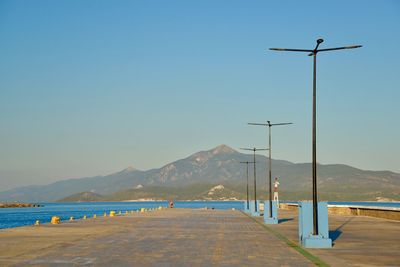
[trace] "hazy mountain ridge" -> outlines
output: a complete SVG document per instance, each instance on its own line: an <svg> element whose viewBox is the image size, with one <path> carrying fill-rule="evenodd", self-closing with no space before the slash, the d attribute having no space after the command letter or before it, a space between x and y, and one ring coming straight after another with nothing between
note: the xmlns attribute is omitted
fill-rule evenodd
<svg viewBox="0 0 400 267"><path fill-rule="evenodd" d="M113 194L128 191L140 185L144 186L140 190L136 189L135 194L140 191L144 196L149 188L161 188L165 191L169 191L169 187L189 188L192 184L205 184L204 191L208 190L211 185L228 185L237 189L237 196L243 196L242 188L245 181L245 165L238 162L243 161L253 161L253 155L240 153L225 145L221 145L213 149L199 152L166 165L160 168L143 171L129 167L119 172L108 175L65 180L42 186L30 186L20 187L0 193L0 201L21 201L36 202L55 201L80 192L94 192L101 195L117 197ZM347 165L337 164L330 165L318 165L319 188L320 192L340 195L347 194L356 194L368 196L373 195L392 198L400 195L400 174L387 171L365 171ZM299 196L311 191L311 163L293 163L283 160L272 160L273 176L280 176L281 192L298 192ZM257 154L257 183L261 192L266 189L267 157ZM253 166L249 165L249 176L251 184L253 180ZM194 190L192 194L200 194L199 190Z"/></svg>
<svg viewBox="0 0 400 267"><path fill-rule="evenodd" d="M100 201L104 200L104 196L91 192L83 192L75 194L74 194L68 197L62 199L58 201L60 202L89 202Z"/></svg>

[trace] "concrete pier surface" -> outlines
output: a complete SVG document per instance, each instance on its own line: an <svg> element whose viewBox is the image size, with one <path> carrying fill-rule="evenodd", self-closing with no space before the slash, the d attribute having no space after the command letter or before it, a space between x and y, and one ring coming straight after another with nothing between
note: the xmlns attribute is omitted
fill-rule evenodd
<svg viewBox="0 0 400 267"><path fill-rule="evenodd" d="M374 218L336 215L329 217L335 247L326 250L306 249L297 246L297 220L296 211L280 211L280 225L263 225L262 217L254 219L239 211L230 211L191 209L169 209L150 212L111 217L64 222L58 225L44 225L0 230L0 266L79 266L83 265L92 266L308 266L321 265L344 266L400 266L400 222Z"/></svg>
<svg viewBox="0 0 400 267"><path fill-rule="evenodd" d="M333 248L329 249L306 249L311 253L319 258L331 266L400 266L400 221L363 216L329 214L329 235L333 242ZM279 214L280 220L278 225L268 225L269 229L282 235L287 239L298 244L298 221L297 210L284 210L280 209ZM263 221L259 218L257 221Z"/></svg>

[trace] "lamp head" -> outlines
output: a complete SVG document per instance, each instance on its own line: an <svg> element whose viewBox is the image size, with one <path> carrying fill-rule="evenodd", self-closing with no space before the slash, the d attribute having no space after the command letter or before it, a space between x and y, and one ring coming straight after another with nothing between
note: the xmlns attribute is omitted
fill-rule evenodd
<svg viewBox="0 0 400 267"><path fill-rule="evenodd" d="M317 44L321 44L324 40L322 39L317 39Z"/></svg>

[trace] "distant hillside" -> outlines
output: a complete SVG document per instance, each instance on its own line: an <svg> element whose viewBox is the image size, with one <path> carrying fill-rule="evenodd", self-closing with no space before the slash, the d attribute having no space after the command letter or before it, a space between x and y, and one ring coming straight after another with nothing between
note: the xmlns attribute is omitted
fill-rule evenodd
<svg viewBox="0 0 400 267"><path fill-rule="evenodd" d="M149 199L168 200L172 199L179 200L234 200L241 199L245 198L245 195L230 188L222 185L202 184L195 184L182 187L162 187L156 186L138 189L134 189L117 192L105 197L105 200L112 201L134 200L143 199Z"/></svg>
<svg viewBox="0 0 400 267"><path fill-rule="evenodd" d="M147 200L242 200L246 199L246 187L244 184L238 185L226 185L204 184L196 184L183 187L171 187L151 186L146 188L123 190L101 198L97 201L124 201ZM373 201L382 200L381 195L373 192L365 193L357 193L319 192L319 200L332 201L367 201L365 200ZM309 192L303 191L294 191L296 192L284 191L280 192L280 198L284 200L291 200L295 201L305 199L311 199L311 189ZM267 190L261 189L257 191L257 198L263 200L268 200ZM80 193L70 197L59 201L86 201L85 198L80 198ZM250 200L253 199L254 193L251 186L249 196ZM395 195L390 198L385 198L386 201L397 199Z"/></svg>
<svg viewBox="0 0 400 267"><path fill-rule="evenodd" d="M244 194L233 189L223 185L201 184L194 184L183 187L168 187L152 186L145 188L133 189L120 191L107 196L96 195L99 197L94 201L116 201L139 200L147 199L162 200L236 200L245 198ZM92 201L94 200L89 200L93 193L89 192L82 192L57 201L59 202L76 202ZM91 194L88 198L88 193Z"/></svg>
<svg viewBox="0 0 400 267"><path fill-rule="evenodd" d="M88 202L101 201L105 198L102 195L91 192L81 192L62 199L58 200L58 202Z"/></svg>
<svg viewBox="0 0 400 267"><path fill-rule="evenodd" d="M244 196L245 168L239 161L252 160L252 155L241 153L225 145L221 145L213 149L198 152L186 158L168 164L158 169L153 169L145 171L138 170L131 167L110 175L65 180L43 186L32 186L20 187L0 193L0 201L44 202L49 201L55 201L82 192L94 192L114 200L145 198L150 195L169 198L176 196L183 199L190 199L201 194L201 187L205 193L211 186L224 185L226 189L225 197L236 194ZM374 200L378 197L383 197L400 200L400 174L387 171L367 171L340 164L324 165L318 164L318 185L321 196L326 197L330 200ZM294 163L282 160L272 159L272 175L280 178L282 197L286 194L288 199L302 198L309 199L311 190L311 163ZM265 193L267 188L267 157L257 154L257 182L261 194ZM175 189L184 188L192 194L186 194ZM253 171L251 165L249 174L252 185ZM237 193L227 194L228 190L232 190Z"/></svg>

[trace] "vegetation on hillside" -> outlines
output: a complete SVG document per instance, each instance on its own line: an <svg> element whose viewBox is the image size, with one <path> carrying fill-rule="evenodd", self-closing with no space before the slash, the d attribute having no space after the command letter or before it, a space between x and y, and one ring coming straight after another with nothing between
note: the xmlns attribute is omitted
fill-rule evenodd
<svg viewBox="0 0 400 267"><path fill-rule="evenodd" d="M82 201L118 201L141 200L246 200L246 189L245 185L228 185L206 184L193 184L182 187L171 187L153 186L136 189L123 190L109 195L103 196L99 195L88 197L88 192L78 193L58 201L65 202ZM358 192L331 192L321 191L319 194L319 200L324 201L377 201L383 192L372 192L368 193ZM290 201L307 200L311 200L311 190L309 191L284 191L280 192L280 199ZM267 200L268 198L268 192L264 189L257 190L257 198ZM388 193L383 193L389 200L400 200L400 196ZM254 200L254 191L250 190L249 198Z"/></svg>

